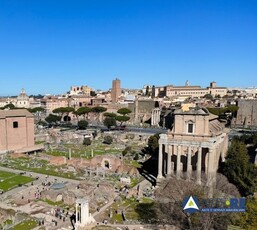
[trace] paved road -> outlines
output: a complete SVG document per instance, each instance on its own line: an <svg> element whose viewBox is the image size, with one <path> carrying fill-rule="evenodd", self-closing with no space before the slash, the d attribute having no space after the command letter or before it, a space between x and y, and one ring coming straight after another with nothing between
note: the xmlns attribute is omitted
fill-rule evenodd
<svg viewBox="0 0 257 230"><path fill-rule="evenodd" d="M166 133L167 131L166 129L154 128L142 128L132 127L128 127L128 131L134 132L145 133L149 134L162 133Z"/></svg>
<svg viewBox="0 0 257 230"><path fill-rule="evenodd" d="M134 132L150 134L161 133L166 133L167 131L167 129L159 128L146 128L134 126L126 126L126 131L129 132ZM91 126L87 127L90 128L97 128L108 131L109 130L105 127L107 126L101 125L96 125L94 126L89 127Z"/></svg>

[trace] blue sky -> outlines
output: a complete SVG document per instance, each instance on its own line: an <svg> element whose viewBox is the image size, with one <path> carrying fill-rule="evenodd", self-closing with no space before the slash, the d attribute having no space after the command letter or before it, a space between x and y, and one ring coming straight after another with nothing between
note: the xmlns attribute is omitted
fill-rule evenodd
<svg viewBox="0 0 257 230"><path fill-rule="evenodd" d="M111 81L117 77L121 79L122 87L127 88L140 88L145 84L160 86L168 84L183 85L187 79L193 85L208 86L210 81L216 81L219 86L257 86L257 0L125 0L0 0L0 95L17 95L23 86L28 94L65 93L71 85L88 85L96 89L110 89Z"/></svg>

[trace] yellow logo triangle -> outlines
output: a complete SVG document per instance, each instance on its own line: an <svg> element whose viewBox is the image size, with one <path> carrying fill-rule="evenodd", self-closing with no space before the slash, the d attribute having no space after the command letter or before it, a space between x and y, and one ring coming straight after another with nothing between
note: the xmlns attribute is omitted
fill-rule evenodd
<svg viewBox="0 0 257 230"><path fill-rule="evenodd" d="M189 206L194 206L194 202L192 200L189 202Z"/></svg>

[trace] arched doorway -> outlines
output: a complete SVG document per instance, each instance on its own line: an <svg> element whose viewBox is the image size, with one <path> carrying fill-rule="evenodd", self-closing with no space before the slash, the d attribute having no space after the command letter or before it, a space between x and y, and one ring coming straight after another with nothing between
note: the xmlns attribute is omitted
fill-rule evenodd
<svg viewBox="0 0 257 230"><path fill-rule="evenodd" d="M106 159L104 162L104 167L108 169L110 168L110 164Z"/></svg>
<svg viewBox="0 0 257 230"><path fill-rule="evenodd" d="M66 116L63 117L63 120L66 122L70 122L71 121L71 117L66 115Z"/></svg>

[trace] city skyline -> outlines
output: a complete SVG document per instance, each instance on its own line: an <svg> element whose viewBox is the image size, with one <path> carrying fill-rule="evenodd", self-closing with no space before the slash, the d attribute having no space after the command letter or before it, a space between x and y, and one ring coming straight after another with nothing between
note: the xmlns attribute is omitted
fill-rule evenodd
<svg viewBox="0 0 257 230"><path fill-rule="evenodd" d="M146 84L160 86L171 84L176 85L184 85L187 79L191 85L209 86L210 81L216 81L218 86L231 87L248 87L257 85L256 75L257 71L257 17L256 13L257 1L161 1L113 1L62 1L62 5L56 1L27 1L0 1L0 96L17 95L23 87L30 94L61 94L67 92L72 85L87 85L93 88L106 90L111 88L112 80L116 78L121 79L121 88L141 88Z"/></svg>

